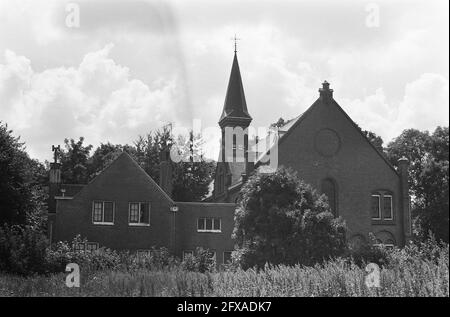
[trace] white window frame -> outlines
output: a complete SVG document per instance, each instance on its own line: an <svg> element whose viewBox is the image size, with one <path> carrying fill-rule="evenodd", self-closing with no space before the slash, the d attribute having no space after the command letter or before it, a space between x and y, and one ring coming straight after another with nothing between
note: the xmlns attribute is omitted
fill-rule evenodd
<svg viewBox="0 0 450 317"><path fill-rule="evenodd" d="M184 261L185 261L187 256L189 255L193 257L194 255L194 251L190 250L183 250L182 259Z"/></svg>
<svg viewBox="0 0 450 317"><path fill-rule="evenodd" d="M216 233L220 233L222 232L221 219L222 218L216 217L199 217L197 220L197 232L203 232ZM207 219L211 219L212 221L212 229L206 229L206 222ZM203 219L204 227L205 229L199 229L199 228L198 224L200 219ZM219 229L214 229L214 224L216 219L217 220L219 221Z"/></svg>
<svg viewBox="0 0 450 317"><path fill-rule="evenodd" d="M129 202L128 217L128 224L129 226L146 227L150 226L150 219L151 207L151 203L149 202ZM141 209L141 204L148 204L148 223L142 222L130 222L131 210L131 205L133 204L138 204L139 207L138 208L139 215L138 216L139 221L140 221Z"/></svg>
<svg viewBox="0 0 450 317"><path fill-rule="evenodd" d="M138 249L136 252L138 258L150 256L152 255L151 252L151 250L145 249Z"/></svg>
<svg viewBox="0 0 450 317"><path fill-rule="evenodd" d="M94 251L99 249L99 243L95 242L87 242L86 245L86 251ZM91 249L90 250L89 246L95 246L95 248Z"/></svg>
<svg viewBox="0 0 450 317"><path fill-rule="evenodd" d="M372 215L372 220L381 220L382 215L381 210L381 195L379 194L373 194L372 193L371 198L376 197L378 198L378 217L376 218L375 219ZM372 212L372 200L371 202L371 214Z"/></svg>
<svg viewBox="0 0 450 317"><path fill-rule="evenodd" d="M95 225L114 225L115 217L115 202L113 201L106 201L94 200L92 203L92 223ZM102 205L102 220L101 222L97 221L94 221L94 207L96 203L101 203ZM112 203L112 215L113 217L112 222L106 222L104 221L105 215L105 203Z"/></svg>
<svg viewBox="0 0 450 317"><path fill-rule="evenodd" d="M386 218L385 219L383 214L382 216L384 221L385 220L393 220L393 195L389 194L384 194L383 197L383 213L384 211L384 199L385 197L389 197L390 198L391 212L390 217Z"/></svg>

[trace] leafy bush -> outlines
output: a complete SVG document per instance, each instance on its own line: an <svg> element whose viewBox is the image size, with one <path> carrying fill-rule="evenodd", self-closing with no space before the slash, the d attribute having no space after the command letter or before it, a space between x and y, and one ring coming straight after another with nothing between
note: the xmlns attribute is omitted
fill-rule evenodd
<svg viewBox="0 0 450 317"><path fill-rule="evenodd" d="M34 230L28 226L19 226L17 225L9 226L5 224L0 229L0 270L23 275L35 273L41 273L45 272L46 260L46 249L48 245L48 241L44 235Z"/></svg>
<svg viewBox="0 0 450 317"><path fill-rule="evenodd" d="M46 268L47 272L63 272L67 264L71 263L75 263L84 269L93 271L97 270L114 269L118 269L121 262L119 254L113 250L105 248L101 248L97 250L89 251L77 251L72 247L81 243L86 243L87 241L80 238L80 236L76 236L70 244L66 242L59 242L52 247L47 249L46 260Z"/></svg>
<svg viewBox="0 0 450 317"><path fill-rule="evenodd" d="M310 186L299 179L294 171L290 169L280 168L274 173L269 174L257 173L252 176L242 188L235 213L235 225L233 237L238 247L234 257L244 269L250 267L256 266L260 268L266 263L292 265L297 264L312 265L329 258L342 255L346 249L346 227L344 221L340 218L334 218L327 203L326 196L321 195Z"/></svg>
<svg viewBox="0 0 450 317"><path fill-rule="evenodd" d="M205 249L198 247L200 248L196 248L194 255L189 255L183 260L182 265L182 269L189 271L193 271L202 273L215 271L216 266L216 262L213 257L213 253L207 249Z"/></svg>
<svg viewBox="0 0 450 317"><path fill-rule="evenodd" d="M171 254L167 248L163 247L160 248L152 247L148 253L142 254L137 253L133 253L126 251L119 253L121 265L122 269L129 271L135 271L143 269L148 270L168 270L177 267L179 264L179 260Z"/></svg>

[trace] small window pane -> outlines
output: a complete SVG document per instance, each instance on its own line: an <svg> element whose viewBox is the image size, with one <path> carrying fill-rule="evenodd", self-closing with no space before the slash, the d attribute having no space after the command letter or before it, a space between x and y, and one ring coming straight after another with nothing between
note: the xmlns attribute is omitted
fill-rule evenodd
<svg viewBox="0 0 450 317"><path fill-rule="evenodd" d="M139 219L139 204L137 203L130 203L130 223L138 223Z"/></svg>
<svg viewBox="0 0 450 317"><path fill-rule="evenodd" d="M100 202L94 202L93 215L93 221L96 222L102 222L102 205L104 205Z"/></svg>
<svg viewBox="0 0 450 317"><path fill-rule="evenodd" d="M87 248L85 248L89 251L93 251L98 249L98 245L99 244L95 243L89 242L91 243L87 243Z"/></svg>
<svg viewBox="0 0 450 317"><path fill-rule="evenodd" d="M222 229L220 227L220 223L221 219L219 218L214 218L213 228L214 230L218 230Z"/></svg>
<svg viewBox="0 0 450 317"><path fill-rule="evenodd" d="M371 214L373 219L379 219L380 217L380 196L376 195L373 195L371 198Z"/></svg>
<svg viewBox="0 0 450 317"><path fill-rule="evenodd" d="M148 224L149 222L149 204L147 203L141 203L140 206L141 210L140 211L140 223L143 223Z"/></svg>
<svg viewBox="0 0 450 317"><path fill-rule="evenodd" d="M206 221L206 230L212 230L213 226L212 225L212 218L207 218Z"/></svg>
<svg viewBox="0 0 450 317"><path fill-rule="evenodd" d="M114 216L113 215L113 203L111 202L104 202L104 222L107 222L112 223L113 221Z"/></svg>
<svg viewBox="0 0 450 317"><path fill-rule="evenodd" d="M205 218L199 218L198 221L198 230L205 230Z"/></svg>
<svg viewBox="0 0 450 317"><path fill-rule="evenodd" d="M384 201L383 208L383 218L386 219L392 219L392 197L390 196L384 196L383 201Z"/></svg>

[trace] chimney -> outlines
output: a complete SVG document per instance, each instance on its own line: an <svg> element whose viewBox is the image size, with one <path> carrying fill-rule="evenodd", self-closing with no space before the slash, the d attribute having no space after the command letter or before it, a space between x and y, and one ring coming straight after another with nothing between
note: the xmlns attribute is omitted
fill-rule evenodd
<svg viewBox="0 0 450 317"><path fill-rule="evenodd" d="M410 240L412 232L411 228L412 226L411 221L410 206L409 187L408 178L409 160L404 156L398 160L398 171L400 175L401 202L402 217L403 231L404 235L404 239L403 244Z"/></svg>
<svg viewBox="0 0 450 317"><path fill-rule="evenodd" d="M59 195L61 184L61 165L58 161L59 152L60 150L60 145L56 146L58 147L52 146L52 150L54 153L54 162L50 163L49 180L49 189L48 208L49 213L56 213L56 203L55 196Z"/></svg>
<svg viewBox="0 0 450 317"><path fill-rule="evenodd" d="M320 95L320 99L332 99L333 97L333 89L329 89L330 85L327 81L324 81L322 84L322 88L319 89Z"/></svg>
<svg viewBox="0 0 450 317"><path fill-rule="evenodd" d="M160 176L159 183L161 188L171 197L172 195L172 165L170 159L170 152L169 147L166 146L161 149L160 156Z"/></svg>

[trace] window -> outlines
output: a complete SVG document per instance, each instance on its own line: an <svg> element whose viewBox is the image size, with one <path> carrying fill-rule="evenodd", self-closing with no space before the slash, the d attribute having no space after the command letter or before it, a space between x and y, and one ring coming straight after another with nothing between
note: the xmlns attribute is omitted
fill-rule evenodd
<svg viewBox="0 0 450 317"><path fill-rule="evenodd" d="M377 191L371 195L371 214L372 220L383 220L392 221L394 218L393 194L389 191Z"/></svg>
<svg viewBox="0 0 450 317"><path fill-rule="evenodd" d="M392 195L384 195L383 198L383 219L390 220L394 219L393 218L392 209Z"/></svg>
<svg viewBox="0 0 450 317"><path fill-rule="evenodd" d="M88 242L86 246L86 250L89 251L94 251L98 249L99 245L98 243L94 242Z"/></svg>
<svg viewBox="0 0 450 317"><path fill-rule="evenodd" d="M372 219L377 219L377 220L381 219L380 196L381 195L372 195L371 200L371 211Z"/></svg>
<svg viewBox="0 0 450 317"><path fill-rule="evenodd" d="M141 258L151 256L151 250L137 250L137 254L138 258Z"/></svg>
<svg viewBox="0 0 450 317"><path fill-rule="evenodd" d="M105 201L94 201L93 204L92 219L94 224L111 225L115 224L114 223L114 204L113 202Z"/></svg>
<svg viewBox="0 0 450 317"><path fill-rule="evenodd" d="M81 252L85 251L86 248L85 243L75 243L77 244L73 245L73 248L75 252Z"/></svg>
<svg viewBox="0 0 450 317"><path fill-rule="evenodd" d="M332 213L336 216L337 214L337 194L335 182L331 179L328 178L323 180L321 185L322 191L322 193L326 195L327 196L329 205Z"/></svg>
<svg viewBox="0 0 450 317"><path fill-rule="evenodd" d="M199 218L197 222L197 231L200 232L221 232L221 219L219 218Z"/></svg>
<svg viewBox="0 0 450 317"><path fill-rule="evenodd" d="M232 251L225 251L223 254L223 262L224 264L231 263L232 259Z"/></svg>
<svg viewBox="0 0 450 317"><path fill-rule="evenodd" d="M187 257L192 257L194 256L194 252L189 250L185 250L184 252L183 250L183 261L186 260Z"/></svg>
<svg viewBox="0 0 450 317"><path fill-rule="evenodd" d="M129 225L132 226L149 226L150 224L150 207L149 203L145 202L131 202L133 203L129 203Z"/></svg>

